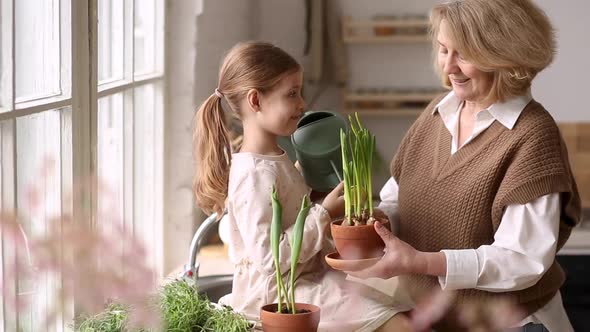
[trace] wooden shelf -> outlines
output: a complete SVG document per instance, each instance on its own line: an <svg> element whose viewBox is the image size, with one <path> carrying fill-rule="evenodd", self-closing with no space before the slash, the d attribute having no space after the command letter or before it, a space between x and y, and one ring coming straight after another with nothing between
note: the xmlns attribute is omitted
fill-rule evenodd
<svg viewBox="0 0 590 332"><path fill-rule="evenodd" d="M360 114L375 116L385 116L412 117L417 116L422 112L429 102L442 92L437 90L427 91L412 91L380 90L382 91L360 90L353 91L347 90L343 90L343 114L351 114L356 112Z"/></svg>
<svg viewBox="0 0 590 332"><path fill-rule="evenodd" d="M403 18L379 19L354 19L349 16L346 16L342 19L347 27L372 27L377 26L400 27L428 27L429 23L428 18L423 18L419 19L411 18L407 19Z"/></svg>
<svg viewBox="0 0 590 332"><path fill-rule="evenodd" d="M420 115L425 109L419 108L394 108L390 109L344 109L340 112L345 115L357 113L361 116L365 115L368 116L375 116L398 117L416 117Z"/></svg>
<svg viewBox="0 0 590 332"><path fill-rule="evenodd" d="M389 117L417 117L423 112L428 103L443 91L436 89L389 89L385 88L373 89L346 90L342 90L342 114L350 114L357 113L362 116ZM402 44L417 43L427 43L429 39L428 31L429 21L426 16L419 15L399 17L379 15L369 19L354 19L348 16L342 17L342 38L345 43L371 43L375 44L398 43Z"/></svg>
<svg viewBox="0 0 590 332"><path fill-rule="evenodd" d="M343 39L345 43L357 44L368 43L379 44L398 43L402 44L403 43L424 43L428 41L428 37L424 36L370 36L347 36Z"/></svg>
<svg viewBox="0 0 590 332"><path fill-rule="evenodd" d="M372 92L363 93L358 91L349 91L351 90L345 92L344 98L346 102L371 101L382 101L405 102L429 102L443 92L437 90L420 92L422 91L410 92L401 91L381 92L370 93Z"/></svg>
<svg viewBox="0 0 590 332"><path fill-rule="evenodd" d="M579 122L575 123L558 123L563 138L566 144L573 174L577 184L577 187L581 197L582 205L585 208L590 208L590 122ZM586 218L590 221L590 211L587 212Z"/></svg>
<svg viewBox="0 0 590 332"><path fill-rule="evenodd" d="M345 43L423 43L429 42L428 29L428 18L380 18L360 20L355 20L350 17L343 17L342 22L342 38Z"/></svg>

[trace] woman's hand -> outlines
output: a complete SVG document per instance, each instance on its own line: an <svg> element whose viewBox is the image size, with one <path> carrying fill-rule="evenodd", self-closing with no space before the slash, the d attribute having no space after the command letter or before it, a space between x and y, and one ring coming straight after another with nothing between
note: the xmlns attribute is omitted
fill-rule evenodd
<svg viewBox="0 0 590 332"><path fill-rule="evenodd" d="M381 237L385 243L384 256L375 264L363 270L352 272L346 272L358 278L364 278L375 277L385 279L400 275L414 273L415 267L415 262L419 252L409 245L395 236L379 222L375 222L374 227L376 231Z"/></svg>
<svg viewBox="0 0 590 332"><path fill-rule="evenodd" d="M394 235L379 222L375 222L374 226L376 231L384 241L385 245L385 254L377 263L363 270L346 273L359 278L364 278L375 277L385 279L401 275L414 274L446 275L446 258L442 252L430 253L420 252Z"/></svg>
<svg viewBox="0 0 590 332"><path fill-rule="evenodd" d="M381 210L378 208L374 208L373 213L373 217L378 220L381 221L386 222L384 221L389 221L389 217Z"/></svg>
<svg viewBox="0 0 590 332"><path fill-rule="evenodd" d="M342 181L338 186L331 191L323 200L322 205L330 215L331 219L336 219L342 217L344 214L345 205L344 198L344 191L343 193L344 184Z"/></svg>

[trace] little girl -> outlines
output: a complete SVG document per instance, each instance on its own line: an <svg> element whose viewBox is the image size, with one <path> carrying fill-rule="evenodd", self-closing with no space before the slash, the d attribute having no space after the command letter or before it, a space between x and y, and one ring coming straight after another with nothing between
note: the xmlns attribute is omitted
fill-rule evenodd
<svg viewBox="0 0 590 332"><path fill-rule="evenodd" d="M283 210L283 235L280 242L280 271L288 273L290 265L290 250L289 239L303 196L310 193L301 175L277 143L277 136L289 136L294 132L306 106L301 94L303 80L301 67L290 55L274 45L260 42L239 43L228 52L220 68L218 85L213 94L202 104L197 113L194 140L196 152L197 171L194 180L194 190L199 207L208 213L215 211L220 215L227 208L230 226L229 257L235 267L232 293L219 301L252 319L258 319L261 306L277 301L277 289L270 243L270 226L272 217L271 188L275 184ZM321 205L317 204L312 207L305 222L304 235L299 261L295 291L296 301L318 305L321 309L320 331L373 331L385 325L399 311L394 308L390 297L369 287L345 280L346 274L328 269L323 256L334 250L329 238L330 219L342 216L344 208L341 185L326 196ZM243 127L243 141L239 152L232 154L222 101L226 102L231 112L241 120Z"/></svg>

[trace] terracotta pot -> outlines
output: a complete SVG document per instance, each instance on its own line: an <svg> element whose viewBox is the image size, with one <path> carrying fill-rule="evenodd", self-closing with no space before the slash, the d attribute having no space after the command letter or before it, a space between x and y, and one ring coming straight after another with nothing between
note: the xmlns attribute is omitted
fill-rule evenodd
<svg viewBox="0 0 590 332"><path fill-rule="evenodd" d="M374 29L374 34L377 36L389 36L394 35L396 31L394 27L386 26L375 26Z"/></svg>
<svg viewBox="0 0 590 332"><path fill-rule="evenodd" d="M261 309L260 315L263 331L270 332L313 332L317 331L320 319L320 308L314 305L302 303L295 303L296 310L306 310L309 312L296 314L277 313L277 303L264 305Z"/></svg>
<svg viewBox="0 0 590 332"><path fill-rule="evenodd" d="M343 220L342 219L331 222L331 231L335 244L337 250L341 258L346 260L357 259L364 259L380 257L384 254L383 250L385 246L384 242L374 229L374 225L361 225L355 226L341 225ZM389 222L384 222L382 221L385 227L389 228Z"/></svg>

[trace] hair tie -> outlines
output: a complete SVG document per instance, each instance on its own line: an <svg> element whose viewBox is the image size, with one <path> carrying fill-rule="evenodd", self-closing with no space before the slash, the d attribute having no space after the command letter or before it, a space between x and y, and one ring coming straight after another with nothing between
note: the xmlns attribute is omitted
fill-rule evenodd
<svg viewBox="0 0 590 332"><path fill-rule="evenodd" d="M214 92L217 97L222 98L223 98L223 94L220 92L218 88L217 89L216 87Z"/></svg>

